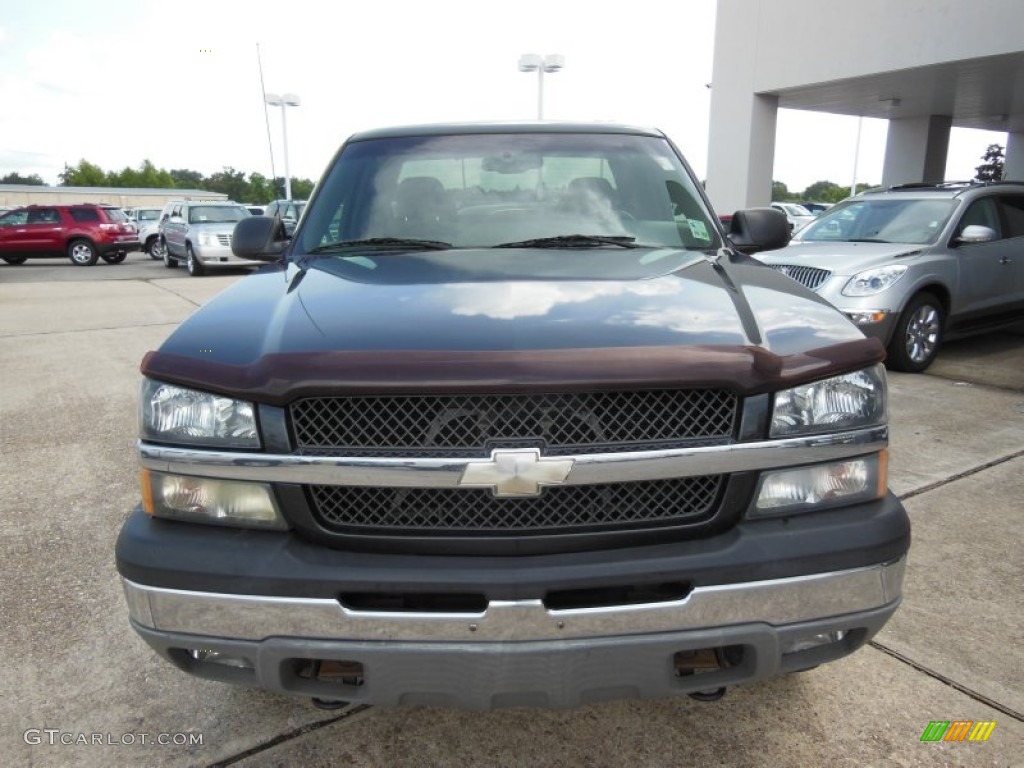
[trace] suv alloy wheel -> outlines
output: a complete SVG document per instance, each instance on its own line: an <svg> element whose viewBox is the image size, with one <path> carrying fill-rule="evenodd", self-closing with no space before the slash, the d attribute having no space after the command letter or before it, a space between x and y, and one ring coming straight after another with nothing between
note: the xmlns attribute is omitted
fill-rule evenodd
<svg viewBox="0 0 1024 768"><path fill-rule="evenodd" d="M82 239L77 239L69 243L67 250L69 259L77 266L92 266L96 264L98 259L98 254L96 248L89 241Z"/></svg>

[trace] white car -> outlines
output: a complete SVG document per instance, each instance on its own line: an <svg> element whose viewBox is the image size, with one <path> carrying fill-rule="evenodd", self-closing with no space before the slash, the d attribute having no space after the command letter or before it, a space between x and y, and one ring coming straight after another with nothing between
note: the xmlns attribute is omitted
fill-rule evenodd
<svg viewBox="0 0 1024 768"><path fill-rule="evenodd" d="M772 202L771 207L785 214L790 224L791 232L795 233L803 227L815 219L815 215L801 205L794 203Z"/></svg>
<svg viewBox="0 0 1024 768"><path fill-rule="evenodd" d="M163 256L159 228L160 215L162 209L158 207L139 207L126 209L126 213L131 221L135 223L139 231L139 240L141 248L154 260L161 260Z"/></svg>

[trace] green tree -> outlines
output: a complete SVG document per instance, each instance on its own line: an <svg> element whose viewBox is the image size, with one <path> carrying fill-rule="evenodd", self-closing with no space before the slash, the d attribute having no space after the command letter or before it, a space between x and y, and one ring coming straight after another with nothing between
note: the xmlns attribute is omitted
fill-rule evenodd
<svg viewBox="0 0 1024 768"><path fill-rule="evenodd" d="M111 171L107 173L108 181L108 186L130 188L136 188L144 186L141 182L141 173L127 166L119 172Z"/></svg>
<svg viewBox="0 0 1024 768"><path fill-rule="evenodd" d="M45 186L44 180L37 174L31 174L27 176L23 176L16 172L12 172L0 178L0 184L18 184L38 186Z"/></svg>
<svg viewBox="0 0 1024 768"><path fill-rule="evenodd" d="M982 165L976 167L975 181L1002 181L1004 174L1004 148L998 144L993 144L988 146L985 153L982 158L984 162Z"/></svg>
<svg viewBox="0 0 1024 768"><path fill-rule="evenodd" d="M220 171L215 173L203 180L201 188L227 195L229 199L239 202L249 201L249 184L243 171L238 171L228 165Z"/></svg>
<svg viewBox="0 0 1024 768"><path fill-rule="evenodd" d="M314 184L313 180L292 177L291 182L291 199L298 200L307 200L312 192ZM274 189L275 197L271 199L285 199L286 195L284 177L276 177L274 181Z"/></svg>
<svg viewBox="0 0 1024 768"><path fill-rule="evenodd" d="M168 173L174 183L170 186L186 189L198 189L202 188L204 179L201 173L186 169L173 169Z"/></svg>
<svg viewBox="0 0 1024 768"><path fill-rule="evenodd" d="M313 191L314 183L312 180L302 178L292 179L292 193L293 199L300 200L308 200Z"/></svg>
<svg viewBox="0 0 1024 768"><path fill-rule="evenodd" d="M274 198L273 188L269 179L258 172L253 172L249 178L250 197L244 201L259 204L265 204L271 202Z"/></svg>
<svg viewBox="0 0 1024 768"><path fill-rule="evenodd" d="M773 180L772 185L772 190L771 201L784 202L794 199L793 194L789 192L787 185L781 181Z"/></svg>
<svg viewBox="0 0 1024 768"><path fill-rule="evenodd" d="M60 186L93 186L102 187L111 186L108 174L99 167L82 158L76 166L69 166L65 163L64 171L59 174Z"/></svg>
<svg viewBox="0 0 1024 768"><path fill-rule="evenodd" d="M837 202L849 195L849 187L841 187L837 184L833 182L824 180L816 182L805 189L802 194L801 199L813 202Z"/></svg>
<svg viewBox="0 0 1024 768"><path fill-rule="evenodd" d="M146 188L173 188L175 185L174 180L168 171L156 168L150 160L145 159L138 169L138 186Z"/></svg>

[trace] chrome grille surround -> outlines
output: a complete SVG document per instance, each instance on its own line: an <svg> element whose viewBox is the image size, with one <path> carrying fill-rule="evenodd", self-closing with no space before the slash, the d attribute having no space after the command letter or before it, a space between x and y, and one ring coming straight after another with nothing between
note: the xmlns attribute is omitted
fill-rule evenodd
<svg viewBox="0 0 1024 768"><path fill-rule="evenodd" d="M771 267L793 279L811 290L816 290L831 276L832 272L828 270L805 266L772 264Z"/></svg>

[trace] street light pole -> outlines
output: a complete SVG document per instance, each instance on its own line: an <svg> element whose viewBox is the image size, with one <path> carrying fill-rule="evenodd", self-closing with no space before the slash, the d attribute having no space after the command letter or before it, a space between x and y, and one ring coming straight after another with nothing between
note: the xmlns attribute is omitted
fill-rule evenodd
<svg viewBox="0 0 1024 768"><path fill-rule="evenodd" d="M275 94L266 94L265 100L267 104L281 107L282 113L283 151L285 179L285 199L291 200L290 170L289 165L286 112L288 106L301 106L301 99L296 95L291 93L287 93L282 96Z"/></svg>
<svg viewBox="0 0 1024 768"><path fill-rule="evenodd" d="M557 72L564 67L564 56L557 54L549 54L543 57L536 54L525 54L520 57L518 65L520 71L525 72L538 71L538 120L543 120L543 94L544 74Z"/></svg>

